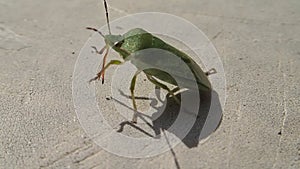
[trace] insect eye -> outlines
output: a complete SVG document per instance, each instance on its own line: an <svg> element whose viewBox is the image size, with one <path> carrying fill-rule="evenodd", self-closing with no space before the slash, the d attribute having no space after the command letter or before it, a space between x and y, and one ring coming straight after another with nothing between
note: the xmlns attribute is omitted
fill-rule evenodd
<svg viewBox="0 0 300 169"><path fill-rule="evenodd" d="M115 47L120 48L124 42L124 40L120 41L119 41L114 44Z"/></svg>

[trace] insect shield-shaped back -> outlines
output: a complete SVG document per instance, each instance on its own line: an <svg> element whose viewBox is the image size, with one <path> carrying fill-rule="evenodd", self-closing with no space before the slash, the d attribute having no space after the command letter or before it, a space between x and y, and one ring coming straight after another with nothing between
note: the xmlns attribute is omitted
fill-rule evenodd
<svg viewBox="0 0 300 169"><path fill-rule="evenodd" d="M117 52L122 56L124 60L129 60L131 59L127 58L130 54L134 54L135 52L143 49L150 48L152 44L152 35L144 30L139 28L137 28L129 31L122 36L120 35L106 35L106 40L109 45Z"/></svg>
<svg viewBox="0 0 300 169"><path fill-rule="evenodd" d="M211 85L206 75L195 61L191 57L172 46L166 43L162 40L156 37L144 30L139 28L131 30L123 35L124 39L120 48L121 50L116 49L123 57L126 60L131 60L134 65L141 70L141 67L145 64L152 65L161 64L173 71L177 71L176 76L180 77L181 81L186 81L187 85L191 81L189 76L181 68L183 65L187 65L192 73L197 82L198 86L198 90L203 91L211 91ZM152 70L145 70L144 72L153 76L161 80L169 83L174 85L178 84L173 80L174 78L162 71ZM177 58L184 62L181 63L175 62L174 63L175 59L171 59L166 52L168 52L173 55L173 58ZM144 54L141 50L146 49L161 49L161 51L157 51L153 50L152 53L148 51ZM128 51L127 54L122 54L123 51ZM131 57L127 57L130 53ZM148 56L143 58L143 55ZM134 59L131 59L134 55ZM134 60L136 61L136 63L133 61Z"/></svg>

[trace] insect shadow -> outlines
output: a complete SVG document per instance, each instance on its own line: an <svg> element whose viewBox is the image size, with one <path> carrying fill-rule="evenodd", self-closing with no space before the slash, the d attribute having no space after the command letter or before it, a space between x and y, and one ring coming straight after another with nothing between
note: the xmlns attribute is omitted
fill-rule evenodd
<svg viewBox="0 0 300 169"><path fill-rule="evenodd" d="M189 148L197 147L200 141L201 140L206 138L216 130L219 126L222 120L222 110L218 94L215 90L207 92L202 92L200 95L200 100L199 110L197 114L192 114L196 116L196 120L190 122L194 122L194 124L185 136L181 141ZM163 130L167 130L175 135L179 138L182 138L182 132L179 130L168 130L174 123L178 116L180 112L180 105L176 103L175 99L167 94L164 106L165 108L163 112L158 111L152 114L151 116L138 112L138 117L145 122L149 127L153 129L155 135L152 134L144 130L131 122L127 121L120 123L120 127L117 131L121 133L126 125L130 126L138 130L146 135L150 137L156 138L161 136ZM152 98L142 97L135 97L136 99L151 100L150 106L158 110L161 107L155 107L157 100ZM114 100L123 105L131 109L131 108L118 100L114 99ZM145 118L153 119L151 124L147 122ZM121 91L119 91L121 95L129 98L131 97L126 95ZM159 92L155 94L159 97ZM158 97L159 101L162 98ZM182 123L187 123L186 121ZM180 100L180 93L179 98Z"/></svg>

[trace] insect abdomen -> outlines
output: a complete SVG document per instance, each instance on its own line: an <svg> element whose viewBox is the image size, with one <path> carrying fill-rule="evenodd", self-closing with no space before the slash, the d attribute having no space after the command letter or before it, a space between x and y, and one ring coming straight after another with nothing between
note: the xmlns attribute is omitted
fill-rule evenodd
<svg viewBox="0 0 300 169"><path fill-rule="evenodd" d="M199 90L205 90L203 91L211 90L211 85L206 75L205 74L196 62L186 54L172 46L166 43L162 40L154 36L153 35L152 48L159 48L163 50L166 50L181 58L181 60L185 62L190 69L194 75L198 84ZM180 66L179 64L178 66Z"/></svg>

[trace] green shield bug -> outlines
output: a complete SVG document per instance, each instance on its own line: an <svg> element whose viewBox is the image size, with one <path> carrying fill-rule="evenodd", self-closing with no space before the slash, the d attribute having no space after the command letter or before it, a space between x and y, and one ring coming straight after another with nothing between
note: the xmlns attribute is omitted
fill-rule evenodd
<svg viewBox="0 0 300 169"><path fill-rule="evenodd" d="M143 69L143 64L152 64L146 61L148 60L155 59L148 56L151 58L145 59L145 54L142 58L143 53L139 51L147 49L156 49L163 50L175 56L184 62L188 67L194 76L197 86L197 91L202 92L208 92L212 90L211 84L206 76L217 72L214 68L208 71L209 72L204 72L196 62L188 55L169 44L165 42L159 38L144 30L140 28L131 29L126 33L122 35L112 35L110 27L108 13L107 4L106 0L104 0L104 4L109 34L105 35L101 32L95 28L87 27L87 29L92 30L100 34L104 39L106 45L99 51L95 48L97 53L102 54L105 52L103 59L102 67L101 71L97 75L97 76L90 80L90 82L102 79L102 83L104 83L104 75L106 69L113 65L120 65L125 62L130 61L137 68L137 72L134 75L131 81L130 89L132 102L134 110L135 111L132 120L133 124L137 122L137 109L134 92L136 81L138 75L143 72L146 76L149 81L158 87L163 89L167 91L170 96L174 97L175 100L179 105L180 101L176 96L175 93L181 89L178 84L174 78L169 73L155 68ZM110 48L116 51L122 57L123 61L117 60L112 60L106 64L106 59ZM180 65L175 65L178 72L181 72L180 79L186 84L185 88L189 88L189 79L185 77L184 73L180 69ZM171 90L165 83L177 86L175 89ZM164 58L166 58L163 53L160 53L160 58L165 62ZM172 61L169 60L163 64L172 64Z"/></svg>

